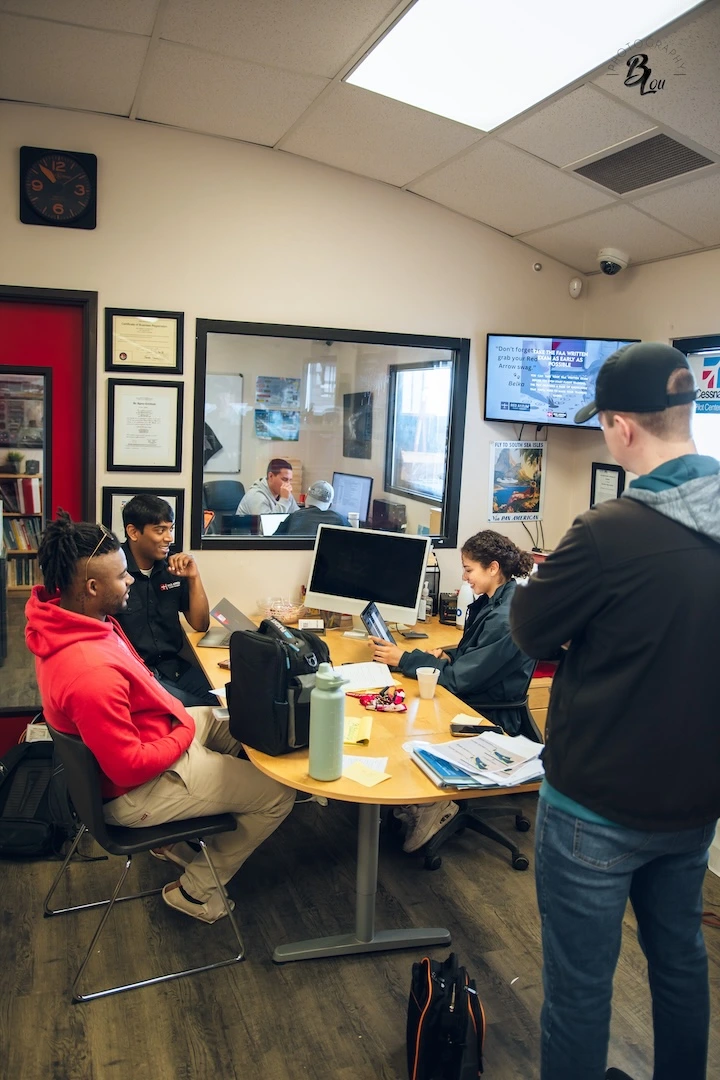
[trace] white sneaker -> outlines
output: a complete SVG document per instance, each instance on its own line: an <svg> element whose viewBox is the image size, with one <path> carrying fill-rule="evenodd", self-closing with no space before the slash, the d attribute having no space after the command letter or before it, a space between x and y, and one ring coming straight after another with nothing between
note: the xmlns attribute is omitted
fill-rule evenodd
<svg viewBox="0 0 720 1080"><path fill-rule="evenodd" d="M221 896L216 888L210 898L201 905L185 898L179 886L179 882L173 882L165 886L162 891L162 898L167 905L205 923L214 923L219 919L225 917L227 913ZM234 900L229 902L232 911L235 907Z"/></svg>
<svg viewBox="0 0 720 1080"><path fill-rule="evenodd" d="M416 851L429 841L435 834L457 814L459 808L456 802L445 801L424 805L412 806L413 816L408 815L408 830L403 846L403 850L408 853ZM404 810L412 809L407 806Z"/></svg>

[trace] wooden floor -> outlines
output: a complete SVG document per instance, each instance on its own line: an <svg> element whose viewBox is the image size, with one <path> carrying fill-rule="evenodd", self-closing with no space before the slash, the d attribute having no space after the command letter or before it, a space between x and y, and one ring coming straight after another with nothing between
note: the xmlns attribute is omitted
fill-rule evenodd
<svg viewBox="0 0 720 1080"><path fill-rule="evenodd" d="M405 1011L413 952L402 952L274 966L270 958L275 944L325 933L340 933L351 926L355 859L354 808L336 803L325 809L314 803L297 806L291 818L248 862L231 886L246 940L247 962L234 967L77 1006L69 1005L69 983L98 917L94 912L42 920L42 899L57 865L50 862L0 863L0 1064L0 1075L11 1080L392 1080L405 1080ZM538 1018L541 1001L539 928L532 871L514 872L500 849L469 832L452 841L439 872L424 872L421 860L401 854L396 836L382 838L378 928L444 924L452 931L454 947L476 981L487 1013L486 1075L494 1080L531 1080L538 1075ZM179 966L218 956L230 943L227 927L198 925L152 898L123 905L114 913L104 945L89 967L92 986L159 973L158 962ZM643 960L628 913L616 982L610 1064L624 1068L637 1080L650 1080L651 1052L649 999ZM120 861L73 865L69 899L75 903L108 895ZM720 930L708 928L714 1016L708 1077L720 1077ZM172 878L167 867L148 856L139 856L132 872L137 886L152 887ZM706 906L720 911L720 879L708 873ZM521 803L534 822L535 797L527 796ZM531 855L532 832L524 839Z"/></svg>

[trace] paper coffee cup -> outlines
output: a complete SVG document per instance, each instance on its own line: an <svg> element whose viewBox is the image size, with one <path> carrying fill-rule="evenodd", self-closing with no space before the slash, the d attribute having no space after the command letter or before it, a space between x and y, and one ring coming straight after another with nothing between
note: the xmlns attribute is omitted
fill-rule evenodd
<svg viewBox="0 0 720 1080"><path fill-rule="evenodd" d="M439 669L428 667L416 669L416 676L418 684L419 697L422 699L432 699L435 695L435 690L439 675Z"/></svg>
<svg viewBox="0 0 720 1080"><path fill-rule="evenodd" d="M355 512L351 512L347 515L350 526L354 528L359 528L359 513Z"/></svg>

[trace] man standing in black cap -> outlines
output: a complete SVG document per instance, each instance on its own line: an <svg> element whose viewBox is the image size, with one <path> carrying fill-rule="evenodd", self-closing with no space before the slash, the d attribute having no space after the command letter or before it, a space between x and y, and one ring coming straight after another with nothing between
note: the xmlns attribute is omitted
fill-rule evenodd
<svg viewBox="0 0 720 1080"><path fill-rule="evenodd" d="M637 475L621 498L605 502L582 514L525 588L516 591L511 612L512 637L530 657L546 658L565 648L552 688L537 825L536 877L543 938L542 1080L600 1080L628 1075L607 1065L613 975L621 947L622 923L628 897L634 908L652 990L655 1058L653 1080L705 1080L710 1013L707 962L701 924L702 894L708 851L720 811L720 729L717 700L717 666L720 655L720 465L715 458L698 456L690 430L696 388L685 355L667 344L634 343L611 355L598 373L595 398L575 415L576 424L599 414L608 450L623 467Z"/></svg>

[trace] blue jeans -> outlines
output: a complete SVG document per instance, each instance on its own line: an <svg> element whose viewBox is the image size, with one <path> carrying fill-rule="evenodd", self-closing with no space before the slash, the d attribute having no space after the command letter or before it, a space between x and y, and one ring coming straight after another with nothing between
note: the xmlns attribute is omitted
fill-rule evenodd
<svg viewBox="0 0 720 1080"><path fill-rule="evenodd" d="M629 897L638 922L638 938L646 958L653 1005L654 1051L654 1080L705 1080L709 1022L708 966L701 922L703 883L715 824L680 832L651 832L588 823L553 807L540 798L536 830L536 885L542 926L544 1003L541 1018L541 1080L604 1080L607 1065L613 977L621 946L622 921Z"/></svg>

